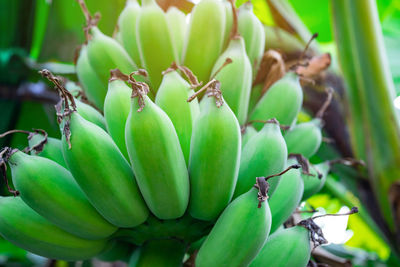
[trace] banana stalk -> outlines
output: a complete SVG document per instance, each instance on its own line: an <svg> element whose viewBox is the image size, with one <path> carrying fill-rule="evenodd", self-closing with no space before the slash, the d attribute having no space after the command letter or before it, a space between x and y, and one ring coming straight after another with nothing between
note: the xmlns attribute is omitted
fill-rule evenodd
<svg viewBox="0 0 400 267"><path fill-rule="evenodd" d="M392 231L397 231L400 220L400 214L393 214L392 211L400 197L395 189L398 187L400 172L400 131L399 118L394 108L393 101L395 94L385 50L375 1L370 0L366 1L357 0L351 1L339 0L332 2L334 18L335 35L338 45L338 54L342 69L348 86L346 91L350 118L348 122L350 126L350 133L352 137L352 145L357 157L366 160L368 168L368 175L373 187L386 222ZM364 142L356 141L364 136ZM363 125L361 133L358 127Z"/></svg>

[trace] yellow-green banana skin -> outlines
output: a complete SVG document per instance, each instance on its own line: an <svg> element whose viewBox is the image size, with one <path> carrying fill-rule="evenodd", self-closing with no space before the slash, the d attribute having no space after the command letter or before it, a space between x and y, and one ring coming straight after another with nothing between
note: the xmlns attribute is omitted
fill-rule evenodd
<svg viewBox="0 0 400 267"><path fill-rule="evenodd" d="M62 152L62 147L61 140L55 138L49 137L47 137L47 142L43 145L43 150L39 152L34 149L31 152L32 155L36 155L47 158L54 161L59 164L65 168L67 168ZM43 141L44 137L42 134L36 133L29 140L29 147L31 148Z"/></svg>
<svg viewBox="0 0 400 267"><path fill-rule="evenodd" d="M110 135L120 150L127 160L129 160L128 152L127 152L125 140L125 127L126 121L130 111L130 98L132 91L123 81L119 80L114 80L109 82L109 88L105 99L104 108L104 116L106 121L107 129Z"/></svg>
<svg viewBox="0 0 400 267"><path fill-rule="evenodd" d="M68 233L49 222L24 203L20 197L0 197L0 234L8 241L20 247L33 253L44 257L69 261L74 261L88 259L93 257L102 251L106 245L106 240L89 240L83 239Z"/></svg>
<svg viewBox="0 0 400 267"><path fill-rule="evenodd" d="M69 171L51 160L37 156L32 156L17 150L9 159L13 182L21 197L29 206L45 218L67 232L86 239L102 239L108 237L118 229L106 221L94 208L89 202Z"/></svg>
<svg viewBox="0 0 400 267"><path fill-rule="evenodd" d="M280 225L286 221L299 205L301 201L303 195L304 187L303 179L301 177L301 169L293 169L283 174L278 185L275 190L272 194L269 199L269 203L271 211L272 217L271 233L278 229ZM292 160L288 160L288 166L297 162Z"/></svg>
<svg viewBox="0 0 400 267"><path fill-rule="evenodd" d="M239 32L244 39L246 48L246 51L251 63L252 69L257 69L264 51L265 43L265 31L263 26L260 20L256 16L253 12L253 8L250 1L245 3L239 8L238 21L238 28Z"/></svg>
<svg viewBox="0 0 400 267"><path fill-rule="evenodd" d="M105 89L107 91L107 86L110 75L110 70L117 68L121 70L121 72L126 73L130 73L138 69L137 67L128 54L120 44L115 40L103 34L97 27L90 28L90 31L92 38L88 43L87 48L87 53L90 64L93 68L103 84L105 84ZM104 96L105 98L106 92L105 90Z"/></svg>
<svg viewBox="0 0 400 267"><path fill-rule="evenodd" d="M175 70L164 75L163 80L156 96L155 103L164 110L171 120L176 130L185 159L186 163L188 163L190 152L190 146L192 131L195 121L200 112L199 104L197 99L187 103L187 99L195 92L190 87L190 86Z"/></svg>
<svg viewBox="0 0 400 267"><path fill-rule="evenodd" d="M140 13L141 9L140 5L138 4L136 0L128 0L125 7L122 11L118 19L118 26L119 30L117 34L117 39L122 45L130 56L134 62L138 67L142 66L140 58L139 48L137 43L136 32L137 19Z"/></svg>
<svg viewBox="0 0 400 267"><path fill-rule="evenodd" d="M218 0L203 0L195 6L192 12L186 41L184 49L184 65L191 69L198 78L199 80L204 82L208 81L213 67L221 52L224 40L225 24L225 7L223 2Z"/></svg>
<svg viewBox="0 0 400 267"><path fill-rule="evenodd" d="M225 100L237 117L240 125L244 124L247 118L248 106L250 96L252 81L252 68L246 53L244 41L242 37L238 36L231 40L228 47L215 63L212 73L214 74L224 63L227 58L232 59L232 63L225 66L214 78L221 82L221 90Z"/></svg>
<svg viewBox="0 0 400 267"><path fill-rule="evenodd" d="M64 135L62 139L63 147L63 154L69 169L77 182L85 193L92 204L99 212L103 217L113 224L120 227L134 227L144 222L148 215L148 211L138 188L132 171L129 164L125 159L109 135L101 128L94 124L87 121L74 111L70 118L71 140L71 148L69 148Z"/></svg>
<svg viewBox="0 0 400 267"><path fill-rule="evenodd" d="M319 192L323 187L326 181L328 173L330 169L330 165L329 162L324 162L317 164L310 168L310 172L315 176L311 176L306 174L302 174L302 178L304 183L304 190L302 200L303 201L307 199L313 195ZM322 175L319 178L318 175ZM318 171L319 173L316 172Z"/></svg>
<svg viewBox="0 0 400 267"><path fill-rule="evenodd" d="M106 123L104 118L101 113L91 106L77 99L75 99L76 107L78 113L85 119L97 125L103 129L106 130Z"/></svg>
<svg viewBox="0 0 400 267"><path fill-rule="evenodd" d="M250 265L250 267L262 267L266 266L271 267L306 267L309 261L311 252L309 233L307 229L301 226L296 226L278 231L271 235L255 259Z"/></svg>
<svg viewBox="0 0 400 267"><path fill-rule="evenodd" d="M315 154L318 150L321 144L322 140L322 135L321 130L322 124L321 119L316 118L308 122L298 124L285 134L285 140L287 144L289 153L300 154L307 158L309 158Z"/></svg>
<svg viewBox="0 0 400 267"><path fill-rule="evenodd" d="M219 108L216 106L215 99L206 95L201 102L201 111L199 116L195 123L192 135L190 156L189 163L189 172L191 189L189 209L189 213L195 218L203 220L212 220L216 219L230 201L232 197L237 178L239 167L241 144L240 127L236 118L226 102Z"/></svg>
<svg viewBox="0 0 400 267"><path fill-rule="evenodd" d="M182 216L187 208L189 197L189 180L184 157L179 142L179 140L173 125L167 114L146 96L144 96L145 105L142 111L138 112L139 106L137 97L131 100L131 110L127 120L125 132L125 138L129 156L139 187L148 206L154 215L161 219L174 219Z"/></svg>
<svg viewBox="0 0 400 267"><path fill-rule="evenodd" d="M273 175L282 171L286 164L286 160L288 155L286 144L284 139L281 133L279 125L274 123L266 123L262 130L252 137L243 148L241 156L238 180L235 190L234 197L236 197L248 191L254 184L254 178L257 177ZM272 194L278 185L280 180L278 176L268 181L270 185L269 194Z"/></svg>
<svg viewBox="0 0 400 267"><path fill-rule="evenodd" d="M261 98L255 107L251 115L249 120L266 120L275 118L283 125L291 125L294 123L302 105L303 97L303 93L298 78L295 73L289 72L284 77L273 84ZM258 130L262 128L263 124L261 123L254 123L254 127Z"/></svg>
<svg viewBox="0 0 400 267"><path fill-rule="evenodd" d="M186 250L185 245L182 241L175 239L163 239L159 240L151 240L145 243L140 249L139 256L135 265L132 264L132 266L139 267L178 267L182 266L183 258Z"/></svg>
<svg viewBox="0 0 400 267"><path fill-rule="evenodd" d="M137 35L137 40L141 57L141 61L145 69L147 70L152 88L156 91L160 86L162 79L162 72L170 66L172 62L178 62L178 57L173 46L169 26L164 12L155 2L155 0L144 0L143 2L142 9L138 18L136 31Z"/></svg>
<svg viewBox="0 0 400 267"><path fill-rule="evenodd" d="M231 267L248 266L258 253L267 239L269 234L271 222L271 215L267 201L263 203L259 209L258 207L257 190L253 187L250 191L244 194L230 203L219 218L205 241L199 251L196 260L196 267Z"/></svg>
<svg viewBox="0 0 400 267"><path fill-rule="evenodd" d="M181 11L175 7L171 6L167 11L166 16L170 30L171 37L175 52L178 58L178 64L180 64L181 63L183 48L187 31L186 15Z"/></svg>
<svg viewBox="0 0 400 267"><path fill-rule="evenodd" d="M107 85L106 81L100 79L93 67L90 63L88 58L87 51L87 47L85 44L81 49L79 57L76 64L76 71L79 81L83 87L85 93L89 100L95 104L98 108L102 110L103 108L104 99L106 95L107 91Z"/></svg>

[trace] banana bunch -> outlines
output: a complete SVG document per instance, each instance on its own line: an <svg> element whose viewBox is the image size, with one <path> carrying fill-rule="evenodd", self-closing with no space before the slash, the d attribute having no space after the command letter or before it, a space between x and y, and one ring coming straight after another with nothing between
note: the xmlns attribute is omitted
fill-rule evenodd
<svg viewBox="0 0 400 267"><path fill-rule="evenodd" d="M0 168L6 181L6 167L10 168L14 189L6 183L13 196L0 198L0 235L16 245L41 256L72 261L96 257L105 261L124 260L131 266L182 266L184 258L200 267L221 266L306 266L311 256L310 240L320 245L323 236L310 218L292 227L281 229L302 201L322 190L332 161L313 165L307 160L317 152L322 140L323 114L331 98L331 93L314 120L296 125L296 120L302 106L303 94L298 75L289 71L266 90L260 84L252 86L260 67L265 41L262 25L252 12L251 4L247 3L237 11L233 1L203 0L194 7L187 24L186 15L174 7L164 12L154 0L128 1L120 16L115 39L104 35L97 27L98 15L91 16L83 1L79 0L86 18L86 43L82 46L76 65L77 76L86 97L47 70L39 72L54 84L62 100L56 106L56 114L62 135L61 139L49 138L44 130L36 129L31 132L13 130L0 136L21 132L28 135L28 147L22 151L7 147L0 150ZM253 90L260 91L251 99Z"/></svg>

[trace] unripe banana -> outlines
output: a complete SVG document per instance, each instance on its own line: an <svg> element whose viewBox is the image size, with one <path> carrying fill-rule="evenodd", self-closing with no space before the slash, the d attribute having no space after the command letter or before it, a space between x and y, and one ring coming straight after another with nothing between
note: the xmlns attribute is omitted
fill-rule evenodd
<svg viewBox="0 0 400 267"><path fill-rule="evenodd" d="M109 88L105 99L104 106L104 116L106 121L107 127L108 132L120 150L127 160L129 160L128 154L125 141L125 127L126 121L130 111L130 101L131 89L123 81L116 79L111 79L109 83Z"/></svg>
<svg viewBox="0 0 400 267"><path fill-rule="evenodd" d="M192 70L194 74L198 77L200 81L208 81L213 67L221 52L224 40L225 24L225 7L223 2L218 0L203 0L198 4L197 4L192 11L186 42L185 40L183 64Z"/></svg>
<svg viewBox="0 0 400 267"><path fill-rule="evenodd" d="M245 145L246 145L248 141L252 139L257 133L257 132L253 126L249 125L250 126L246 126L246 128L244 130L244 135L242 132L242 152Z"/></svg>
<svg viewBox="0 0 400 267"><path fill-rule="evenodd" d="M56 163L43 157L35 156L26 154L20 151L12 151L8 161L11 170L13 182L15 187L20 193L22 199L26 203L33 209L45 218L67 232L86 239L101 239L109 236L118 229L106 221L91 205L82 191L76 183L69 171Z"/></svg>
<svg viewBox="0 0 400 267"><path fill-rule="evenodd" d="M272 218L271 233L281 226L280 225L286 221L295 210L300 203L302 198L304 189L304 185L300 169L292 169L281 176L280 181L275 190L270 197L269 201L269 205L271 210ZM287 164L290 165L297 162L293 159L289 159Z"/></svg>
<svg viewBox="0 0 400 267"><path fill-rule="evenodd" d="M96 27L92 27L89 31L92 37L92 39L88 41L87 49L88 57L90 64L94 69L103 84L105 84L105 90L107 90L107 86L110 75L110 70L112 69L119 68L122 72L126 73L130 73L138 69L137 67L128 54L120 44L115 40L105 35ZM104 94L103 101L106 94L106 91Z"/></svg>
<svg viewBox="0 0 400 267"><path fill-rule="evenodd" d="M137 0L128 0L125 7L122 11L118 19L118 26L119 30L117 34L117 38L132 59L138 67L142 66L141 62L136 33L137 19L141 11L141 7L137 2Z"/></svg>
<svg viewBox="0 0 400 267"><path fill-rule="evenodd" d="M127 121L125 131L125 139L130 160L141 192L149 208L155 216L161 219L172 219L181 217L187 208L189 197L189 180L185 161L174 126L166 113L149 99L145 92L138 88L134 88L131 101L131 109Z"/></svg>
<svg viewBox="0 0 400 267"><path fill-rule="evenodd" d="M31 252L49 258L70 261L74 261L88 259L93 257L102 251L106 246L106 240L89 240L83 239L68 233L52 224L37 213L24 203L20 197L0 197L0 234L11 243Z"/></svg>
<svg viewBox="0 0 400 267"><path fill-rule="evenodd" d="M283 125L291 125L294 123L302 105L303 97L303 93L299 81L299 79L295 73L289 71L284 77L273 84L258 102L250 116L250 121L255 120L266 120L275 118ZM254 123L254 127L258 130L262 128L262 123Z"/></svg>
<svg viewBox="0 0 400 267"><path fill-rule="evenodd" d="M172 5L167 11L166 16L166 17L168 24L170 30L171 38L175 52L178 58L178 64L182 63L181 62L183 50L183 46L184 44L188 26L186 22L186 17L185 13L184 13Z"/></svg>
<svg viewBox="0 0 400 267"><path fill-rule="evenodd" d="M76 109L79 114L85 119L97 125L105 130L106 130L105 121L105 120L101 113L92 106L87 103L83 102L84 93L78 85L73 82L69 81L68 81L64 83L65 88L73 95L75 104L76 104ZM83 93L83 98L82 96Z"/></svg>
<svg viewBox="0 0 400 267"><path fill-rule="evenodd" d="M190 145L192 133L192 129L200 111L199 105L197 99L187 103L187 99L195 92L191 88L190 84L181 77L176 70L172 70L165 74L163 80L156 96L155 103L164 110L171 120L174 126L179 139L186 163L188 164L190 149Z"/></svg>
<svg viewBox="0 0 400 267"><path fill-rule="evenodd" d="M137 40L143 67L147 70L151 86L155 93L159 87L162 79L162 72L170 66L172 62L178 62L178 56L174 48L167 19L162 9L156 4L155 0L142 0L142 9L138 18L136 28ZM131 71L120 70L124 73L130 73Z"/></svg>
<svg viewBox="0 0 400 267"><path fill-rule="evenodd" d="M103 108L104 99L106 95L107 91L107 85L106 81L100 79L100 78L89 61L87 54L87 46L83 45L80 51L79 57L76 63L76 71L78 79L83 88L85 93L89 100L95 104L98 108L102 110Z"/></svg>
<svg viewBox="0 0 400 267"><path fill-rule="evenodd" d="M250 62L255 74L260 63L262 56L264 52L265 44L265 33L264 28L260 20L256 16L253 11L253 7L250 0L242 5L239 9L238 18L238 26L240 35L244 37L243 38L245 43L246 51L250 61Z"/></svg>
<svg viewBox="0 0 400 267"><path fill-rule="evenodd" d="M244 266L248 266L258 253L267 239L270 231L271 221L271 217L268 202L262 203L259 209L258 191L253 187L250 191L239 197L229 204L217 221L207 238L199 250L196 260L196 267L201 267Z"/></svg>
<svg viewBox="0 0 400 267"><path fill-rule="evenodd" d="M76 107L78 113L85 119L95 124L105 130L106 130L106 123L104 118L101 113L91 106L77 99L75 99Z"/></svg>
<svg viewBox="0 0 400 267"><path fill-rule="evenodd" d="M214 80L216 88L208 91L208 95L206 94L200 104L201 110L200 114L194 125L192 136L190 149L189 172L191 189L189 209L189 213L195 218L203 220L215 220L219 215L230 201L232 197L238 174L240 157L241 143L240 127L236 118L232 111L226 103L216 103L215 96L219 101L223 101L221 93L218 89L219 83Z"/></svg>
<svg viewBox="0 0 400 267"><path fill-rule="evenodd" d="M248 110L248 114L252 114L252 112L254 109L254 108L260 99L262 95L262 92L264 84L262 83L260 84L258 84L252 87L250 95Z"/></svg>
<svg viewBox="0 0 400 267"><path fill-rule="evenodd" d="M322 123L321 119L317 118L307 122L301 123L296 125L286 133L284 137L288 148L288 153L301 154L305 157L309 158L315 154L318 150L321 144L322 140L322 132L321 134Z"/></svg>
<svg viewBox="0 0 400 267"><path fill-rule="evenodd" d="M275 122L266 123L262 130L249 140L243 148L241 156L238 180L235 189L234 198L248 191L254 184L254 177L268 176L282 171L286 165L287 153L287 148L280 129L279 124ZM269 181L270 184L269 193L272 194L279 183L280 179L274 178Z"/></svg>
<svg viewBox="0 0 400 267"><path fill-rule="evenodd" d="M133 227L144 222L148 215L148 211L143 200L138 188L131 169L128 163L111 138L105 131L96 125L82 118L76 111L70 115L69 126L71 134L70 139L71 148L64 133L62 138L63 144L63 154L69 169L80 186L87 196L92 205L98 210L101 215L114 225L121 227ZM65 118L64 123L68 123L68 118Z"/></svg>
<svg viewBox="0 0 400 267"><path fill-rule="evenodd" d="M225 9L225 26L224 35L223 50L225 50L228 45L230 41L231 29L232 31L233 24L233 20L232 5L229 0L225 0L227 1L223 1Z"/></svg>
<svg viewBox="0 0 400 267"><path fill-rule="evenodd" d="M311 248L310 244L309 231L305 228L301 226L295 226L274 233L270 236L265 244L257 256L250 265L250 267L262 267L266 266L273 267L306 267L309 261L311 253ZM284 209L284 206L280 207Z"/></svg>
<svg viewBox="0 0 400 267"><path fill-rule="evenodd" d="M178 267L183 265L183 258L186 250L185 245L182 241L175 239L162 239L160 240L151 240L147 242L140 248L140 252L138 257L135 262L131 261L129 266L142 267Z"/></svg>
<svg viewBox="0 0 400 267"><path fill-rule="evenodd" d="M239 36L235 36L230 42L228 47L216 62L212 71L212 75L217 74L214 78L221 82L221 90L225 99L229 106L237 117L240 125L244 124L247 118L248 105L249 101L252 82L252 67L246 53L245 46L243 38ZM232 59L232 63L227 65L216 74L217 72L228 58Z"/></svg>
<svg viewBox="0 0 400 267"><path fill-rule="evenodd" d="M67 168L62 152L62 147L61 140L47 136L47 133L43 134L39 132L33 132L28 138L29 143L29 147L32 148L31 154L36 155L47 158L54 161L59 164L65 168Z"/></svg>
<svg viewBox="0 0 400 267"><path fill-rule="evenodd" d="M302 200L303 201L307 199L321 190L325 183L328 173L330 169L330 163L331 162L327 161L315 165L311 168L310 175L304 174L302 174L302 178L304 183L304 190Z"/></svg>

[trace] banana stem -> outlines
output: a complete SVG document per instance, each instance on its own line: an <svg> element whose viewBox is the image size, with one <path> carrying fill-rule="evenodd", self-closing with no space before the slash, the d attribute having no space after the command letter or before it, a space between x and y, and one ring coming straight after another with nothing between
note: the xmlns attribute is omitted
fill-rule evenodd
<svg viewBox="0 0 400 267"><path fill-rule="evenodd" d="M393 81L392 81L378 16L376 2L372 0L337 0L331 1L334 15L335 37L337 41L339 58L344 75L347 82L346 94L349 105L349 122L352 145L357 157L366 161L368 168L368 176L386 222L392 232L398 234L393 236L399 237L400 214L395 208L400 198L400 194L396 190L396 186L400 181L400 120L394 108L393 102L395 94ZM396 244L400 243L399 238Z"/></svg>
<svg viewBox="0 0 400 267"><path fill-rule="evenodd" d="M238 19L237 10L235 6L235 0L229 0L230 4L231 4L232 12L233 24L232 29L230 35L230 40L238 38L239 35L240 37L238 30Z"/></svg>

